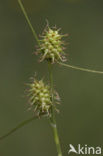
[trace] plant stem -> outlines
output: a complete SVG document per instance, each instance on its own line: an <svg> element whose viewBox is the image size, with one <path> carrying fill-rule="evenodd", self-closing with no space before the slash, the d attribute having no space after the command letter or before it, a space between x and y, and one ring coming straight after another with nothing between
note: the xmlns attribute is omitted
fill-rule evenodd
<svg viewBox="0 0 103 156"><path fill-rule="evenodd" d="M23 127L35 119L39 118L37 116L33 116L33 117L24 121L20 123L14 128L4 135L0 137L0 141L3 140L15 132L19 129Z"/></svg>
<svg viewBox="0 0 103 156"><path fill-rule="evenodd" d="M58 134L56 123L54 111L54 107L52 105L52 116L50 118L50 122L53 130L54 138L56 144L58 155L58 156L62 156L61 148ZM18 2L25 17L30 27L35 39L36 39L37 42L40 47L40 43L35 31L29 19L24 7L21 1L22 0L18 0ZM53 92L53 81L52 72L51 68L53 68L51 66L53 65L49 64L50 69L49 67L50 71L50 81L51 87L52 97L52 101L54 101Z"/></svg>
<svg viewBox="0 0 103 156"><path fill-rule="evenodd" d="M58 154L58 156L62 156L62 154L60 142L58 133L56 121L54 113L54 112L53 110L52 115L50 119L50 122L53 132L55 142Z"/></svg>
<svg viewBox="0 0 103 156"><path fill-rule="evenodd" d="M56 121L55 116L54 110L54 106L52 106L51 114L50 121L51 126L53 131L54 139L56 146L58 154L58 156L62 156L62 154L60 142L58 133ZM52 101L54 105L54 98L53 94L54 96L53 82L52 66L50 63L48 64L49 68L48 66L49 70L50 83L52 95Z"/></svg>
<svg viewBox="0 0 103 156"><path fill-rule="evenodd" d="M67 64L60 62L56 62L59 64L63 66L77 70L88 72L92 73L103 74L103 71L99 71L93 70L88 69L75 66Z"/></svg>
<svg viewBox="0 0 103 156"><path fill-rule="evenodd" d="M39 46L40 46L40 43L36 33L29 19L25 9L21 1L22 0L18 0L18 2L25 17L32 32L34 36L34 37L36 40Z"/></svg>

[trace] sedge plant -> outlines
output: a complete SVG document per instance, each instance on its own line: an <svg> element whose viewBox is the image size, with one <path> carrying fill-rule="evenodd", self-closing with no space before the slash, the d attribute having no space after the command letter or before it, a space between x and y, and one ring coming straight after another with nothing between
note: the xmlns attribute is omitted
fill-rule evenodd
<svg viewBox="0 0 103 156"><path fill-rule="evenodd" d="M67 60L66 59L64 43L64 37L67 35L64 35L60 34L60 29L54 28L56 27L51 28L48 23L40 39L38 37L29 19L21 0L18 0L18 2L23 13L32 32L35 39L37 43L38 47L36 50L36 54L39 54L40 56L40 62L45 61L48 65L49 79L49 83L44 82L44 80L43 79L39 80L35 77L33 79L32 83L29 84L28 94L29 98L30 107L28 108L34 112L34 116L22 122L14 128L4 135L0 137L0 141L1 141L6 138L12 134L16 131L33 121L35 119L46 117L50 122L51 128L52 126L54 140L56 145L57 153L58 156L63 156L58 132L56 120L55 115L56 112L58 111L55 104L60 102L59 94L55 91L53 79L53 74L52 69L53 71L53 65L56 64L69 68L71 68L75 70L80 70L86 72L94 73L99 74L103 74L103 71L98 71L84 68L71 65L63 63Z"/></svg>

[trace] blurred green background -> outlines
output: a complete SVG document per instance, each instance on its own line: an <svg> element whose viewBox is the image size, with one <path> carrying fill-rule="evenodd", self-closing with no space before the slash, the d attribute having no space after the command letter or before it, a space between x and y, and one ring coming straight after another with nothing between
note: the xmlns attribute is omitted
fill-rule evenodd
<svg viewBox="0 0 103 156"><path fill-rule="evenodd" d="M33 115L33 113L27 111L28 105L24 92L26 87L25 83L31 82L29 78L37 72L38 77L40 78L47 75L47 63L38 63L38 57L33 54L36 48L36 42L16 0L10 0L8 1L0 0L0 135L2 135L15 126L21 121L27 119ZM28 0L23 0L23 3L27 11L33 25L38 35L41 34L46 24L46 19L48 19L51 26L55 25L59 28L62 28L61 32L70 34L65 40L68 43L66 51L68 55L68 63L74 65L103 71L103 0ZM70 142L75 146L80 143L81 145L88 144L88 146L103 146L103 75L101 75L77 71L64 67L55 66L54 70L55 88L59 92L61 99L60 112L57 116L58 128L63 152L63 156L67 156ZM44 119L34 121L3 141L0 142L0 156L49 156L57 156L55 145L53 140L51 127L49 125L49 120Z"/></svg>

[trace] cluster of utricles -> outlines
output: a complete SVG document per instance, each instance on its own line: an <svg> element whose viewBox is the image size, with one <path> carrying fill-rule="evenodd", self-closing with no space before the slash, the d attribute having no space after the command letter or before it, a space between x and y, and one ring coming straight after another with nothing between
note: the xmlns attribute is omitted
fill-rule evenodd
<svg viewBox="0 0 103 156"><path fill-rule="evenodd" d="M29 99L30 101L31 107L33 108L34 112L35 112L39 115L43 113L49 115L50 115L50 111L52 104L51 90L49 85L45 85L43 81L44 80L37 81L39 80L34 79L33 83L31 84L30 85L29 93L30 97Z"/></svg>
<svg viewBox="0 0 103 156"><path fill-rule="evenodd" d="M65 54L63 50L64 50L62 38L63 37L66 35L61 35L59 34L59 30L55 30L48 27L44 32L41 40L40 41L40 45L39 52L41 55L41 61L46 60L50 61L52 63L56 63L54 62L61 60L59 61L63 61L67 60L65 58Z"/></svg>

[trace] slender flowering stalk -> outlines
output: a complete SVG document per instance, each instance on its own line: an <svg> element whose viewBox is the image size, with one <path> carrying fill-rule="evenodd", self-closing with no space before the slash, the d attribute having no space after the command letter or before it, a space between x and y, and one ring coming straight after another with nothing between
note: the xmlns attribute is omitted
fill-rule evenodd
<svg viewBox="0 0 103 156"><path fill-rule="evenodd" d="M56 61L60 59L62 62L64 58L63 54L63 50L62 43L60 39L62 38L62 36L58 34L58 30L56 31L51 30L53 29L48 28L48 32L46 32L46 33L43 40L42 39L42 43L41 45L39 41L38 43L39 47L42 52L43 52L42 59L42 60L46 59L49 60L50 63L54 63ZM58 156L62 156L61 148L58 134L56 122L54 112L55 108L54 101L54 96L53 81L51 67L50 65L50 82L52 97L52 104L53 104L51 108L50 122L53 130L54 138L56 144L58 155ZM18 0L21 8L25 16L30 27L31 28L31 24L28 18L26 17L28 17L22 4L20 0ZM49 46L48 53L44 53L47 51L45 51L48 46L46 47L45 48L46 44L50 45ZM35 37L34 29L32 29L31 29ZM36 36L36 40L38 41L37 34ZM33 88L35 86L32 86L32 90ZM34 105L35 101L33 104ZM46 43L45 41L46 39Z"/></svg>
<svg viewBox="0 0 103 156"><path fill-rule="evenodd" d="M58 156L62 156L62 152L59 138L57 127L55 116L54 108L53 107L55 105L52 105L52 110L51 109L52 113L50 114L52 114L50 118L50 123L53 130L53 133L56 146L58 154ZM54 98L53 94L54 90L53 83L53 77L52 68L52 64L48 63L49 76L50 78L50 83L52 95L52 101L54 104Z"/></svg>

